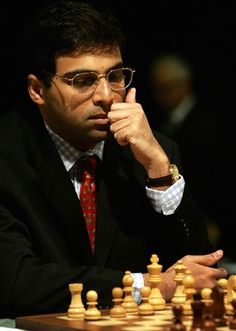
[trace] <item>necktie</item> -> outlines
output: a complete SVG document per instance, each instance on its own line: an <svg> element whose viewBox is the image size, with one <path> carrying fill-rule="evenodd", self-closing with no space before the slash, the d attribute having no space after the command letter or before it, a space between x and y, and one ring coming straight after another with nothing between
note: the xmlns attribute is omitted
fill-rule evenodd
<svg viewBox="0 0 236 331"><path fill-rule="evenodd" d="M82 171L82 182L80 192L80 202L84 217L87 229L89 235L90 243L93 253L94 251L95 242L96 220L97 206L96 191L95 176L96 158L93 156L91 156L86 159L82 160L78 160Z"/></svg>

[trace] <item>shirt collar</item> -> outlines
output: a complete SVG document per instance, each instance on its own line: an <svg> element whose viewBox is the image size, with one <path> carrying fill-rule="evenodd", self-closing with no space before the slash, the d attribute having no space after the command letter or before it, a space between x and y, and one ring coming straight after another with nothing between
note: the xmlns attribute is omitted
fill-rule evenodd
<svg viewBox="0 0 236 331"><path fill-rule="evenodd" d="M82 152L78 150L72 146L67 142L50 129L46 123L45 124L47 129L53 141L60 156L67 171L69 171L77 160L82 157L90 156L91 155L96 155L98 156L101 161L103 157L104 141L99 142L91 149L85 152Z"/></svg>

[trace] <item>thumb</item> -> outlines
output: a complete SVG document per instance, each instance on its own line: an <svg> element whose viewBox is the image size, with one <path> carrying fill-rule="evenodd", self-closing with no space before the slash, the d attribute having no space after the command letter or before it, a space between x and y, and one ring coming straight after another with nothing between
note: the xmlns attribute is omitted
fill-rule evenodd
<svg viewBox="0 0 236 331"><path fill-rule="evenodd" d="M223 256L223 251L220 249L211 253L203 255L188 255L184 257L183 258L183 262L188 264L189 263L195 263L200 264L204 266L212 266L218 262Z"/></svg>
<svg viewBox="0 0 236 331"><path fill-rule="evenodd" d="M213 264L214 262L217 263L223 256L224 255L223 250L219 249L220 250L217 250L214 252L210 254L210 255L213 260Z"/></svg>
<svg viewBox="0 0 236 331"><path fill-rule="evenodd" d="M130 103L136 103L136 89L132 87L128 92L125 99L125 102Z"/></svg>
<svg viewBox="0 0 236 331"><path fill-rule="evenodd" d="M219 250L212 252L212 253L200 256L195 256L195 262L199 263L206 266L212 266L218 262L223 256L223 252L220 248Z"/></svg>

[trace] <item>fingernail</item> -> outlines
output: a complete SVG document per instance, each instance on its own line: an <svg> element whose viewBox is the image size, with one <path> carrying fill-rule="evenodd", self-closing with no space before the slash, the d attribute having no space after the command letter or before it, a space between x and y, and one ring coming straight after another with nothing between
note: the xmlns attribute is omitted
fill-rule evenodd
<svg viewBox="0 0 236 331"><path fill-rule="evenodd" d="M217 250L215 253L216 258L219 258L223 256L223 251L221 250Z"/></svg>
<svg viewBox="0 0 236 331"><path fill-rule="evenodd" d="M224 268L218 268L221 270L225 273L225 278L228 274L228 271Z"/></svg>

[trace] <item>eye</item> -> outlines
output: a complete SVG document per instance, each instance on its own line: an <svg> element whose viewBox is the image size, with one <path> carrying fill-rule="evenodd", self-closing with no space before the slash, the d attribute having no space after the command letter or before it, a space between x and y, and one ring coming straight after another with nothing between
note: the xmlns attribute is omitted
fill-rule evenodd
<svg viewBox="0 0 236 331"><path fill-rule="evenodd" d="M83 74L78 74L78 75L74 77L73 81L73 85L78 88L83 87L88 87L92 86L96 83L97 79L97 75L92 73L87 73Z"/></svg>
<svg viewBox="0 0 236 331"><path fill-rule="evenodd" d="M124 80L124 75L123 70L113 70L115 71L111 71L109 75L109 82L120 82Z"/></svg>

